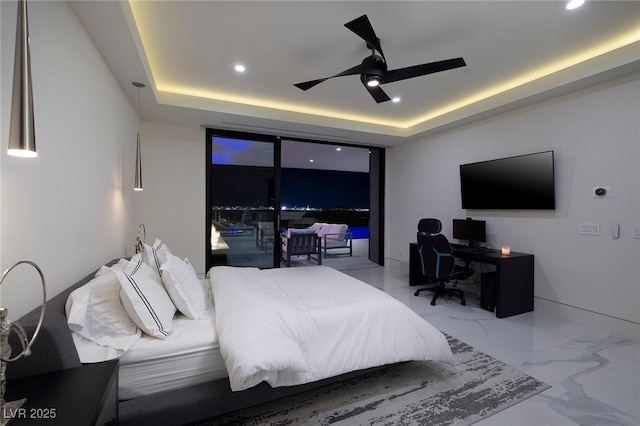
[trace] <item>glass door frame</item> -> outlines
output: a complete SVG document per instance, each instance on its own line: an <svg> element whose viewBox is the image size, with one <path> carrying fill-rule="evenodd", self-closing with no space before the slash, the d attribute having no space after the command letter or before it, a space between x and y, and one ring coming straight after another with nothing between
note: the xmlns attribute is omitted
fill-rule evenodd
<svg viewBox="0 0 640 426"><path fill-rule="evenodd" d="M211 247L210 243L212 218L210 185L212 164L212 150L211 139L215 136L270 142L274 143L274 225L275 232L273 267L280 267L281 248L280 243L281 195L281 141L285 137L236 131L216 129L207 127L205 140L206 150L206 211L205 218L206 222L205 231L206 235L205 242L205 262L207 272L211 266ZM370 197L369 260L384 266L385 226L385 178L386 148L381 146L371 146L338 142L333 142L286 136L287 140L339 146L350 146L370 149Z"/></svg>
<svg viewBox="0 0 640 426"><path fill-rule="evenodd" d="M212 139L215 137L220 137L236 139L245 139L249 141L265 142L273 144L274 197L273 205L274 211L273 227L274 231L273 258L272 268L280 267L280 240L279 229L281 212L280 211L280 178L281 160L280 137L267 135L225 130L215 129L207 127L205 140L206 150L205 160L206 180L206 188L205 201L206 205L205 220L205 251L206 255L205 260L206 269L207 271L212 267L211 244L211 234L212 214L211 203L212 203L210 186L213 166L212 159L213 152L212 145Z"/></svg>

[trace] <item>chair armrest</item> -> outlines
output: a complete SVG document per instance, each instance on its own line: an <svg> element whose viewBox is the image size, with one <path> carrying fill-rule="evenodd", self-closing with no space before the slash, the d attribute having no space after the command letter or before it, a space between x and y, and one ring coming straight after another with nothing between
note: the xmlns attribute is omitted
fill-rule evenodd
<svg viewBox="0 0 640 426"><path fill-rule="evenodd" d="M326 239L339 240L339 238L334 237L337 236L341 235L341 233L337 233L333 234L334 233L328 233L323 235L323 237Z"/></svg>
<svg viewBox="0 0 640 426"><path fill-rule="evenodd" d="M336 238L328 238L333 240L342 241L351 240L352 238L352 233L350 232L346 232L344 233L332 233L324 234L323 236L325 239L326 241L327 236L336 236L343 235L343 237L342 239Z"/></svg>

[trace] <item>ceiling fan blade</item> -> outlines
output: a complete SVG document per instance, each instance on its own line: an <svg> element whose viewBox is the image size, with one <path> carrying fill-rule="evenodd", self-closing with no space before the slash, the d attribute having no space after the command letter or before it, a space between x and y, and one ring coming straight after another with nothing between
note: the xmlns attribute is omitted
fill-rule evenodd
<svg viewBox="0 0 640 426"><path fill-rule="evenodd" d="M451 59L419 65L393 70L388 71L383 78L384 83L388 83L425 75L444 71L461 67L466 66L466 63L463 58L454 58L456 59Z"/></svg>
<svg viewBox="0 0 640 426"><path fill-rule="evenodd" d="M334 75L330 77L304 82L293 84L295 86L304 91L309 89L320 83L332 78L350 75L359 74L365 74L371 71L372 69L371 65L363 63L348 69L338 74Z"/></svg>
<svg viewBox="0 0 640 426"><path fill-rule="evenodd" d="M360 17L353 20L345 24L345 27L353 32L365 41L369 45L374 47L380 54L384 59L384 54L381 48L379 40L366 14Z"/></svg>
<svg viewBox="0 0 640 426"><path fill-rule="evenodd" d="M379 103L385 102L390 100L389 96L384 92L380 86L371 87L367 85L365 80L361 77L361 81L363 85L378 104Z"/></svg>
<svg viewBox="0 0 640 426"><path fill-rule="evenodd" d="M295 87L297 87L302 90L305 91L330 78L325 78L321 79L304 82L294 84Z"/></svg>

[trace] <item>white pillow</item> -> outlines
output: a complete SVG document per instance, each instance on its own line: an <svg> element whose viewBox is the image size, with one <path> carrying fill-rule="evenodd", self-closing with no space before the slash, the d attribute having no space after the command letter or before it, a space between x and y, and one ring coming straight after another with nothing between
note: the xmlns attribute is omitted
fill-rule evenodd
<svg viewBox="0 0 640 426"><path fill-rule="evenodd" d="M101 268L96 272L95 277L101 276L101 275L113 273L116 269L123 270L128 266L129 262L129 260L122 258L117 263L112 265L111 267L107 267L106 265L101 266Z"/></svg>
<svg viewBox="0 0 640 426"><path fill-rule="evenodd" d="M156 239L153 246L144 245L145 250L141 253L142 255L142 259L147 265L151 266L154 271L160 276L162 275L161 266L167 259L171 253L169 249L165 243L159 239Z"/></svg>
<svg viewBox="0 0 640 426"><path fill-rule="evenodd" d="M325 224L326 223L316 222L310 226L317 231L319 231Z"/></svg>
<svg viewBox="0 0 640 426"><path fill-rule="evenodd" d="M161 266L163 284L168 293L178 310L188 318L195 320L199 319L203 316L205 309L205 295L196 273L193 267L188 261L188 259L183 260L173 255L169 255L167 259Z"/></svg>
<svg viewBox="0 0 640 426"><path fill-rule="evenodd" d="M341 241L344 240L345 235L347 231L348 227L346 224L333 224L330 227L329 233L328 231L327 234L332 234L327 236L327 238Z"/></svg>
<svg viewBox="0 0 640 426"><path fill-rule="evenodd" d="M331 226L333 225L324 223L319 227L321 228L317 229L316 229L318 236L322 237L326 234L330 233L331 231Z"/></svg>
<svg viewBox="0 0 640 426"><path fill-rule="evenodd" d="M121 285L120 296L123 307L133 322L144 332L149 335L163 339L168 337L176 309L158 276L147 264L142 261L140 254L136 254L123 272L115 271Z"/></svg>
<svg viewBox="0 0 640 426"><path fill-rule="evenodd" d="M121 303L119 295L120 289L120 284L115 274L110 268L103 266L90 282L75 290L68 297L65 307L68 325L74 334L86 341L88 346L96 346L92 352L96 354L89 359L79 350L82 362L97 362L118 357L125 353L141 336L141 332L136 325L132 322Z"/></svg>

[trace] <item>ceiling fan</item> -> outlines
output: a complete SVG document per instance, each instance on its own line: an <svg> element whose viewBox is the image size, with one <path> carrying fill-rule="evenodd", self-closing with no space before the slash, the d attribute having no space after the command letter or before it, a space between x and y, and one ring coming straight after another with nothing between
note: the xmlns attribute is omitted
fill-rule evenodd
<svg viewBox="0 0 640 426"><path fill-rule="evenodd" d="M389 96L380 88L380 84L389 83L448 70L466 66L464 58L456 58L392 70L388 70L386 61L378 38L367 16L363 15L347 23L344 25L366 42L368 48L372 51L371 55L365 58L362 63L330 77L293 84L300 89L305 91L331 78L360 74L360 79L362 83L377 103L385 102L390 100Z"/></svg>

